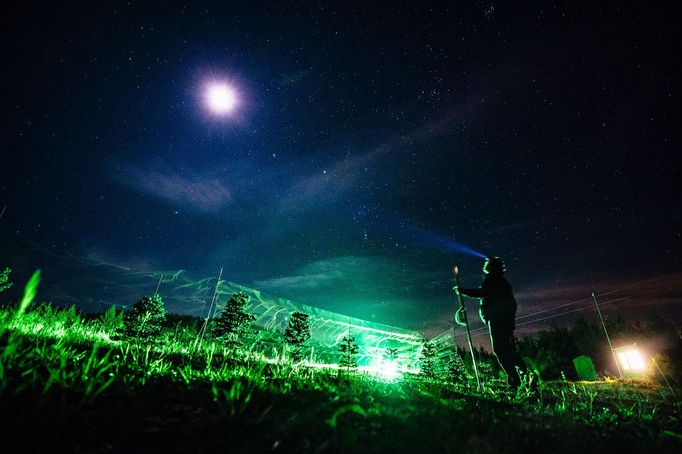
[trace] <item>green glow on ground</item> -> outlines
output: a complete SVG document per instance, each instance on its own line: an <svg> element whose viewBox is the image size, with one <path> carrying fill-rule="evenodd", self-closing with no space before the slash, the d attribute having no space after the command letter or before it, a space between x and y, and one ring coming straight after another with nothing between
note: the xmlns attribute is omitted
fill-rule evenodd
<svg viewBox="0 0 682 454"><path fill-rule="evenodd" d="M403 377L399 366L399 362L395 360L384 360L379 363L378 367L379 375L385 379L389 381L393 381Z"/></svg>

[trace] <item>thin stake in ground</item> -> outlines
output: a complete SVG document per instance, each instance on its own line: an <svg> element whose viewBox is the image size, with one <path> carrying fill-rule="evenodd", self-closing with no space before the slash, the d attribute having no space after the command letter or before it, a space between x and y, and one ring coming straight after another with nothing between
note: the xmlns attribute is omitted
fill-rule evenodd
<svg viewBox="0 0 682 454"><path fill-rule="evenodd" d="M207 315L201 328L197 340L196 347L199 347L203 341L204 336L207 328L208 322L211 316L213 310L213 306L216 301L217 297L218 288L223 271L223 268L221 267L212 298Z"/></svg>
<svg viewBox="0 0 682 454"><path fill-rule="evenodd" d="M457 294L460 308L462 311L463 316L463 320L465 325L468 343L472 358L472 362L475 376L477 383L477 391L481 391L481 385L476 362L475 353L473 347L470 330L468 323L468 319L465 308L462 296L458 291ZM453 267L453 274L455 275L456 283L457 287L460 287L459 270L458 266Z"/></svg>

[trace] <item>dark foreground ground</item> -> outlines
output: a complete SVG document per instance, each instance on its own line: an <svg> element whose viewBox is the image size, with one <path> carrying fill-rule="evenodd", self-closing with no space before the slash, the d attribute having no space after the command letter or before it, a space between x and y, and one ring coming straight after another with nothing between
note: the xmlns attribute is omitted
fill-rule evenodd
<svg viewBox="0 0 682 454"><path fill-rule="evenodd" d="M302 389L281 394L250 393L249 397L221 395L231 390L206 384L187 386L161 380L148 383L136 393L109 391L85 403L80 393L59 390L46 395L29 389L13 394L5 392L0 402L2 413L2 439L17 445L7 452L268 452L578 452L680 452L682 448L681 428L671 406L664 404L645 410L642 396L628 400L623 394L635 391L622 389L618 398L592 397L592 410L583 407L584 416L577 411L583 398L590 400L589 392L566 384L556 385L544 398L513 401L501 396L467 395L436 385L408 382L385 385L375 390L367 383L342 383L334 394Z"/></svg>

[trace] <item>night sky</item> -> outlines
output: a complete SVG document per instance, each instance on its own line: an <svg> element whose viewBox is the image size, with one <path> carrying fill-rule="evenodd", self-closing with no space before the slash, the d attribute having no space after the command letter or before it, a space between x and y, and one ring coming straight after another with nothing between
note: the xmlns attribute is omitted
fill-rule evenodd
<svg viewBox="0 0 682 454"><path fill-rule="evenodd" d="M173 311L197 313L197 302L170 296L173 287L207 281L223 267L223 279L340 313L434 334L450 327L454 301L451 268L459 263L465 285L478 284L482 259L467 251L503 257L519 303L524 330L535 330L551 322L563 323L574 315L595 316L591 309L553 316L589 306L590 291L604 293L605 314L638 317L651 309L675 315L682 296L679 139L678 18L663 5L614 3L578 7L571 2L458 2L431 8L423 4L329 6L324 3L252 2L175 6L133 5L98 6L91 2L68 7L39 5L4 15L0 193L1 266L10 266L19 284L37 267L44 271L39 298L99 311L111 304L128 305L153 290L160 272L176 279L165 285ZM234 110L220 116L206 106L205 92L214 83L230 85L237 96ZM129 300L120 300L123 287L129 290Z"/></svg>

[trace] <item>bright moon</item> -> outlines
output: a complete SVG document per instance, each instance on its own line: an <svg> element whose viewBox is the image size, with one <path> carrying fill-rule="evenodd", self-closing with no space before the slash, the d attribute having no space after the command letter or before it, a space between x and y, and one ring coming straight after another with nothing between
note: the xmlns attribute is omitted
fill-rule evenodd
<svg viewBox="0 0 682 454"><path fill-rule="evenodd" d="M227 113L233 109L236 103L236 98L234 90L229 86L222 84L216 84L208 87L206 94L206 100L210 109L216 113L221 114Z"/></svg>

